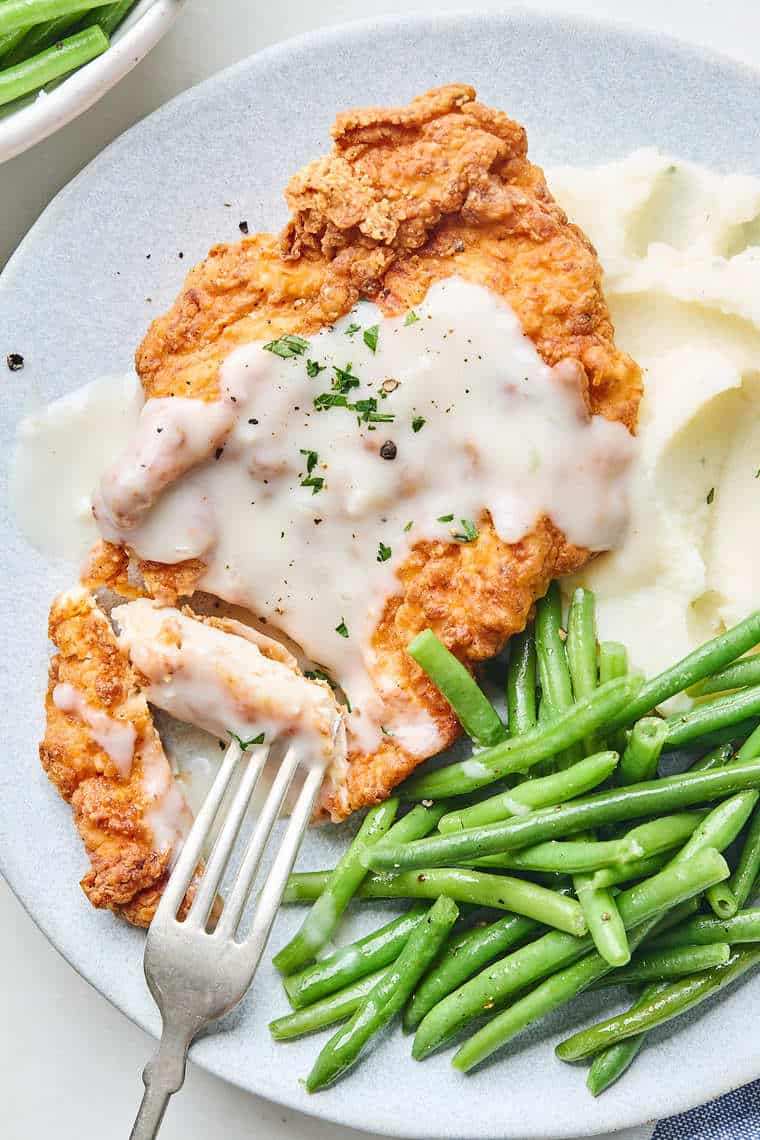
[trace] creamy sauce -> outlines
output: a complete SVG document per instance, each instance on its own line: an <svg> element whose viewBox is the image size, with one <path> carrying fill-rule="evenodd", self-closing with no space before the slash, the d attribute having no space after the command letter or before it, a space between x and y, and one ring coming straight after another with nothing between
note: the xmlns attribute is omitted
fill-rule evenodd
<svg viewBox="0 0 760 1140"><path fill-rule="evenodd" d="M143 792L147 802L144 818L147 826L152 830L155 847L161 851L171 848L171 867L177 859L184 839L192 823L192 816L186 800L174 777L157 734L151 734L149 739L143 740L141 750Z"/></svg>
<svg viewBox="0 0 760 1140"><path fill-rule="evenodd" d="M550 515L571 541L598 551L613 545L625 523L626 474L633 443L624 426L586 415L572 364L549 370L505 303L482 287L453 279L435 286L411 318L385 319L373 305L362 304L335 326L312 337L302 352L286 360L256 343L239 348L225 361L221 373L221 398L215 406L178 398L147 401L134 441L101 481L94 508L103 535L126 543L142 557L170 563L198 556L207 566L200 588L253 610L292 638L341 685L354 707L350 725L362 748L372 748L380 738L379 705L367 672L370 638L387 598L399 588L395 573L416 540L467 541L486 509L504 541L517 542L544 513ZM416 749L430 727L404 721L387 725L405 746ZM358 407L332 406L319 411L314 401L323 392Z"/></svg>
<svg viewBox="0 0 760 1140"><path fill-rule="evenodd" d="M68 682L56 684L52 694L52 700L56 707L66 713L73 715L88 726L93 739L110 758L119 776L124 780L129 777L133 761L137 736L135 728L130 722L113 718L105 712L90 705L81 692Z"/></svg>
<svg viewBox="0 0 760 1140"><path fill-rule="evenodd" d="M582 226L596 246L605 269L604 283L619 342L644 368L645 392L639 416L639 446L632 470L630 523L617 549L595 560L567 584L569 594L578 581L592 588L597 595L600 635L625 642L634 664L651 676L760 605L760 282L760 180L740 175L725 175L651 151L641 151L620 162L589 170L566 168L548 173L550 187L572 218Z"/></svg>
<svg viewBox="0 0 760 1140"><path fill-rule="evenodd" d="M133 373L123 377L105 377L74 391L24 419L19 426L11 474L11 496L16 516L26 538L38 550L79 563L99 534L92 513L92 493L106 468L127 445L135 430L144 401L141 386Z"/></svg>
<svg viewBox="0 0 760 1140"><path fill-rule="evenodd" d="M251 638L232 632L237 623L231 623L223 630L143 599L114 608L111 615L133 665L149 682L143 691L150 702L178 719L225 739L234 732L243 742L260 738L268 747L278 741L297 748L303 761L332 765L333 780L340 784L346 751L342 715L328 685L309 681L286 662L265 656Z"/></svg>

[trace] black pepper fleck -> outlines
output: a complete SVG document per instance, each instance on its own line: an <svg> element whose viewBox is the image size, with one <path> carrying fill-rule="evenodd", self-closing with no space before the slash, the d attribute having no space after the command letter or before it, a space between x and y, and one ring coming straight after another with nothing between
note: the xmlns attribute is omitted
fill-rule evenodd
<svg viewBox="0 0 760 1140"><path fill-rule="evenodd" d="M20 353L12 352L7 355L6 362L10 371L20 371L24 366L24 358Z"/></svg>
<svg viewBox="0 0 760 1140"><path fill-rule="evenodd" d="M216 449L215 454L215 460L219 460L223 453L225 447L221 446Z"/></svg>
<svg viewBox="0 0 760 1140"><path fill-rule="evenodd" d="M243 220L239 222L239 230L246 236L249 232L249 228L247 220Z"/></svg>
<svg viewBox="0 0 760 1140"><path fill-rule="evenodd" d="M183 251L178 251L178 257L179 259L183 259L184 258L184 254Z"/></svg>
<svg viewBox="0 0 760 1140"><path fill-rule="evenodd" d="M258 419L254 418L250 418L248 421L249 424L254 425L258 425L259 421Z"/></svg>
<svg viewBox="0 0 760 1140"><path fill-rule="evenodd" d="M393 441L387 440L381 446L379 453L382 458L386 460L392 460L396 458L397 454L397 447Z"/></svg>

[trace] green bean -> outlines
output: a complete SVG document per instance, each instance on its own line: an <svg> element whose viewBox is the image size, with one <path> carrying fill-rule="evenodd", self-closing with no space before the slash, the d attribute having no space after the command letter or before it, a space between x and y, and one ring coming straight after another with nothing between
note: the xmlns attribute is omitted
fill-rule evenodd
<svg viewBox="0 0 760 1140"><path fill-rule="evenodd" d="M362 898L413 898L434 899L443 893L458 902L509 910L538 920L547 925L579 935L586 929L580 906L575 900L538 884L525 880L463 868L431 868L418 871L369 875L356 893ZM309 901L318 898L329 878L329 872L309 872L291 876L283 902Z"/></svg>
<svg viewBox="0 0 760 1140"><path fill-rule="evenodd" d="M568 615L566 650L574 694L576 698L587 695L597 687L597 641L594 594L579 586L574 592Z"/></svg>
<svg viewBox="0 0 760 1140"><path fill-rule="evenodd" d="M2 68L15 65L35 55L61 40L80 20L81 12L75 12L35 26L24 32L23 38L17 44L2 60Z"/></svg>
<svg viewBox="0 0 760 1140"><path fill-rule="evenodd" d="M669 698L681 692L726 665L760 642L760 611L757 611L732 628L693 651L673 666L644 683L628 706L611 717L607 731L631 724Z"/></svg>
<svg viewBox="0 0 760 1140"><path fill-rule="evenodd" d="M513 815L522 815L533 809L555 805L573 799L597 786L610 776L618 763L618 753L610 751L593 754L560 772L527 780L517 787L498 794L470 807L447 813L439 820L438 828L440 832L445 833L500 820Z"/></svg>
<svg viewBox="0 0 760 1140"><path fill-rule="evenodd" d="M437 827L442 817L446 814L448 806L444 800L434 803L428 802L415 805L401 819L397 820L387 832L386 838L395 842L404 843L426 836Z"/></svg>
<svg viewBox="0 0 760 1140"><path fill-rule="evenodd" d="M72 13L84 13L95 7L104 6L112 0L5 0L0 6L0 36L21 28L25 28L55 20Z"/></svg>
<svg viewBox="0 0 760 1140"><path fill-rule="evenodd" d="M536 603L535 638L539 681L543 697L547 699L554 713L562 711L573 703L573 692L561 630L562 621L560 592L558 581L552 581L545 596Z"/></svg>
<svg viewBox="0 0 760 1140"><path fill-rule="evenodd" d="M644 1044L647 1034L641 1033L611 1046L597 1054L594 1058L587 1077L587 1087L593 1096L597 1097L623 1075L634 1061ZM667 983L654 983L645 987L630 1009L636 1009L648 1002L667 987Z"/></svg>
<svg viewBox="0 0 760 1140"><path fill-rule="evenodd" d="M620 783L630 784L652 779L656 776L659 758L668 732L667 722L660 718L644 717L634 725L621 759L619 771Z"/></svg>
<svg viewBox="0 0 760 1140"><path fill-rule="evenodd" d="M427 910L423 903L417 903L405 914L395 919L368 935L340 949L299 972L285 978L283 984L293 1008L301 1008L337 991L386 965L395 960L411 933L422 920Z"/></svg>
<svg viewBox="0 0 760 1140"><path fill-rule="evenodd" d="M589 828L657 814L689 806L760 786L760 760L742 763L735 762L722 769L694 773L690 772L596 793L552 809L542 809L521 817L462 831L430 836L403 846L382 842L367 851L366 858L371 869L378 870L451 865L466 860L516 849L556 837L563 837Z"/></svg>
<svg viewBox="0 0 760 1140"><path fill-rule="evenodd" d="M693 697L703 696L758 684L760 680L760 654L755 653L747 657L742 658L705 678L691 687L688 691L688 695Z"/></svg>
<svg viewBox="0 0 760 1140"><path fill-rule="evenodd" d="M536 701L536 664L535 639L532 630L527 629L523 632L512 636L509 643L509 660L507 668L507 699L509 732L513 736L521 735L535 727L537 722Z"/></svg>
<svg viewBox="0 0 760 1140"><path fill-rule="evenodd" d="M747 900L760 869L760 806L753 805L753 811L734 872L722 895L715 900L720 905L712 907L719 918L730 918ZM736 755L736 763L756 758L760 750L760 726L758 726L744 742Z"/></svg>
<svg viewBox="0 0 760 1140"><path fill-rule="evenodd" d="M624 924L619 914L612 892L607 888L596 886L589 871L599 869L595 868L579 868L573 880L576 893L598 953L613 966L622 966L631 958ZM576 696L583 696L593 692L597 684L597 645L594 596L591 592L580 588L575 591L568 617L567 655ZM628 862L642 853L641 849L629 843L627 856L607 859L608 864ZM586 843L561 845L570 847L605 849L615 844L593 842L595 833L590 833ZM588 746L594 746L593 740L588 742Z"/></svg>
<svg viewBox="0 0 760 1140"><path fill-rule="evenodd" d="M390 799L370 809L354 839L331 874L328 884L310 911L300 929L290 942L279 951L273 959L276 968L285 974L292 974L306 965L331 938L345 909L366 875L362 854L387 832L393 822L398 806L397 799Z"/></svg>
<svg viewBox="0 0 760 1140"><path fill-rule="evenodd" d="M626 675L628 671L628 656L626 648L622 643L612 641L601 642L599 649L599 676L600 684L604 684L612 680Z"/></svg>
<svg viewBox="0 0 760 1140"><path fill-rule="evenodd" d="M674 948L650 949L633 957L627 966L611 972L595 984L594 988L603 988L624 984L634 984L652 981L662 981L694 973L725 963L729 959L731 951L729 944L717 942L703 945L695 944L687 944Z"/></svg>
<svg viewBox="0 0 760 1140"><path fill-rule="evenodd" d="M332 1083L358 1061L361 1053L371 1038L400 1013L419 980L434 959L458 916L458 908L449 898L441 897L435 902L422 922L411 935L396 961L379 981L354 1014L348 1024L338 1030L322 1049L306 1081L307 1090L312 1093Z"/></svg>
<svg viewBox="0 0 760 1140"><path fill-rule="evenodd" d="M495 867L506 870L541 871L571 874L592 872L609 865L626 864L643 854L637 842L626 837L603 842L594 840L561 842L553 840L522 849L516 852L495 854L474 860L469 865L480 867Z"/></svg>
<svg viewBox="0 0 760 1140"><path fill-rule="evenodd" d="M584 873L574 875L573 885L590 933L598 954L613 967L621 967L630 960L630 951L624 923L619 913L612 891L607 888L594 887L592 874Z"/></svg>
<svg viewBox="0 0 760 1140"><path fill-rule="evenodd" d="M552 931L492 964L448 995L428 1012L417 1029L412 1052L415 1059L421 1059L437 1049L486 1010L502 1007L512 995L544 977L569 965L594 949L591 938L578 939L556 931ZM729 870L722 856L712 849L697 854L689 864L670 866L654 876L622 892L615 900L627 930L643 924L727 877Z"/></svg>
<svg viewBox="0 0 760 1140"><path fill-rule="evenodd" d="M683 845L705 817L705 812L684 812L658 818L639 825L625 833L622 838L636 845L641 853L639 857L627 864L600 868L594 875L594 886L598 888L614 886L619 883L650 874L659 869L669 860L672 849Z"/></svg>
<svg viewBox="0 0 760 1140"><path fill-rule="evenodd" d="M697 916L664 933L656 935L651 944L653 948L677 947L690 944L701 945L726 942L732 945L739 943L754 942L760 943L760 908L753 908L739 912L729 919L722 919L712 916Z"/></svg>
<svg viewBox="0 0 760 1140"><path fill-rule="evenodd" d="M729 882L730 888L738 909L743 906L749 896L760 871L760 807L756 807L753 812L734 872Z"/></svg>
<svg viewBox="0 0 760 1140"><path fill-rule="evenodd" d="M409 1032L415 1029L430 1010L440 1001L494 959L524 942L542 929L536 922L523 917L508 914L492 922L452 938L443 954L422 980L405 1011L404 1020L404 1029Z"/></svg>
<svg viewBox="0 0 760 1140"><path fill-rule="evenodd" d="M289 1040L328 1027L349 1017L355 1012L379 981L388 974L388 966L368 975L304 1008L298 1009L269 1023L269 1030L275 1040Z"/></svg>
<svg viewBox="0 0 760 1140"><path fill-rule="evenodd" d="M83 26L99 25L109 37L123 21L128 13L135 4L135 0L120 0L120 2L110 3L105 7L97 9L91 13L85 18Z"/></svg>
<svg viewBox="0 0 760 1140"><path fill-rule="evenodd" d="M424 671L446 699L467 734L477 746L487 748L505 739L507 732L496 711L465 666L449 651L430 629L426 629L416 636L407 647L407 652Z"/></svg>
<svg viewBox="0 0 760 1140"><path fill-rule="evenodd" d="M731 743L724 743L710 750L698 760L690 766L690 771L706 771L718 767L722 767L732 759L734 750Z"/></svg>
<svg viewBox="0 0 760 1140"><path fill-rule="evenodd" d="M610 971L611 965L598 953L592 953L546 979L488 1022L464 1042L452 1059L453 1066L463 1072L469 1071L535 1021L563 1005ZM647 935L653 919L631 932L631 942L633 947Z"/></svg>
<svg viewBox="0 0 760 1140"><path fill-rule="evenodd" d="M563 637L561 595L558 581L552 581L545 596L536 603L535 638L538 675L542 698L548 707L549 716L553 718L573 706L573 690ZM581 758L580 750L577 744L573 744L556 756L555 761L560 769Z"/></svg>
<svg viewBox="0 0 760 1140"><path fill-rule="evenodd" d="M0 69L0 106L10 103L56 79L65 75L93 59L109 47L108 39L99 28L92 28L75 34L35 56L11 67ZM2 15L6 6L15 5L19 0L6 0L0 7L0 28L2 28Z"/></svg>
<svg viewBox="0 0 760 1140"><path fill-rule="evenodd" d="M669 748L681 748L709 733L725 728L729 728L746 719L760 714L760 684L752 688L736 691L725 696L720 696L697 705L686 713L674 714L666 720L668 728L666 742Z"/></svg>
<svg viewBox="0 0 760 1140"><path fill-rule="evenodd" d="M633 860L629 863L602 868L594 873L594 886L598 888L610 887L640 879L647 878L663 869L670 860L670 855L667 851L658 855Z"/></svg>
<svg viewBox="0 0 760 1140"><path fill-rule="evenodd" d="M588 695L594 691L598 685L597 640L595 602L593 593L579 586L575 591L568 611L566 653L575 699ZM600 743L595 733L583 742L586 756L600 749Z"/></svg>
<svg viewBox="0 0 760 1140"><path fill-rule="evenodd" d="M3 65L8 56L25 37L27 33L27 29L22 27L0 36L0 65Z"/></svg>
<svg viewBox="0 0 760 1140"><path fill-rule="evenodd" d="M514 772L522 772L576 743L605 724L609 717L629 701L642 681L636 677L623 677L600 687L588 697L582 698L570 709L520 736L510 738L472 758L406 782L399 793L410 799L436 799L453 795L462 795L478 789Z"/></svg>
<svg viewBox="0 0 760 1140"><path fill-rule="evenodd" d="M692 1008L732 982L760 961L760 946L748 943L747 948L733 951L727 963L696 974L687 976L672 984L655 998L633 1010L616 1016L575 1034L557 1046L555 1052L560 1059L568 1061L579 1060L624 1039L663 1024Z"/></svg>
<svg viewBox="0 0 760 1140"><path fill-rule="evenodd" d="M747 791L733 796L721 803L709 813L696 829L686 844L674 857L673 862L687 861L696 852L710 846L722 851L731 844L742 829L750 813L758 802L758 791ZM738 904L729 884L720 883L711 888L707 893L706 897L715 914L721 917L729 917L737 912Z"/></svg>

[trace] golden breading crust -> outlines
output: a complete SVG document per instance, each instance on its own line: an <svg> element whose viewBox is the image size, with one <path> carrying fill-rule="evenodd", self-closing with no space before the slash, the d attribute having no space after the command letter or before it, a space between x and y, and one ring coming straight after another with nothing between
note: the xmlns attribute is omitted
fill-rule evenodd
<svg viewBox="0 0 760 1140"><path fill-rule="evenodd" d="M154 781L163 779L171 788L171 773L144 696L138 690L128 656L119 647L109 621L86 590L77 588L57 597L49 615L49 635L59 652L51 660L46 704L47 728L40 749L41 764L64 799L72 803L75 820L92 865L80 883L93 906L112 910L134 924L148 927L167 877L172 851L170 844L159 845L148 818L156 804L146 794L143 784L144 769L149 767ZM134 753L128 775L121 774L109 753L97 743L85 716L104 713L113 723L134 727ZM68 685L86 706L84 719L81 710L64 711L60 694Z"/></svg>
<svg viewBox="0 0 760 1140"><path fill-rule="evenodd" d="M434 282L454 274L486 286L509 302L547 365L573 360L589 409L634 428L641 391L640 368L617 347L601 284L601 270L592 245L552 199L540 168L528 162L525 130L504 114L477 103L472 87L452 85L428 92L404 108L351 110L339 116L333 128L334 149L292 177L285 194L293 217L280 238L261 233L234 245L218 245L188 276L183 291L169 312L154 321L135 357L146 396L189 396L211 400L217 396L219 365L241 343L291 332L311 334L345 314L361 297L371 298L390 316L418 304ZM470 544L419 543L400 572L404 593L389 600L373 639L372 679L389 704L423 707L437 728L440 747L454 740L458 727L448 708L403 650L414 633L429 625L470 669L499 650L513 633L523 629L534 600L544 593L551 578L579 568L589 553L570 545L548 518L517 544L502 543L485 515L478 540ZM325 806L335 818L382 798L429 753L411 755L388 738L373 755L350 754L347 797L326 793ZM170 567L151 563L144 578L151 593L169 601L191 593L202 572L197 563Z"/></svg>

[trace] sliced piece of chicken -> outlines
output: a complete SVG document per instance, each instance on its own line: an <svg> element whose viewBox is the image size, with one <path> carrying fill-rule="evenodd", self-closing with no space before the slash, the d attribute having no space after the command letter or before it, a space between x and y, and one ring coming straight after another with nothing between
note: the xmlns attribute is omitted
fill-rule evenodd
<svg viewBox="0 0 760 1140"><path fill-rule="evenodd" d="M344 795L346 756L345 728L342 712L328 683L305 678L293 657L280 644L237 621L198 616L189 609L163 607L147 599L139 599L115 608L111 615L120 633L120 644L127 653L148 701L177 718L221 737L233 733L243 741L263 736L265 743L280 742L298 747L307 764L310 758L327 763L329 796Z"/></svg>
<svg viewBox="0 0 760 1140"><path fill-rule="evenodd" d="M74 818L92 865L81 884L93 906L109 909L140 926L148 926L171 868L172 860L191 821L190 812L174 779L126 650L122 649L106 616L88 591L77 587L55 598L49 617L49 634L58 651L51 661L46 702L46 734L39 748L42 765L62 796L73 805Z"/></svg>

